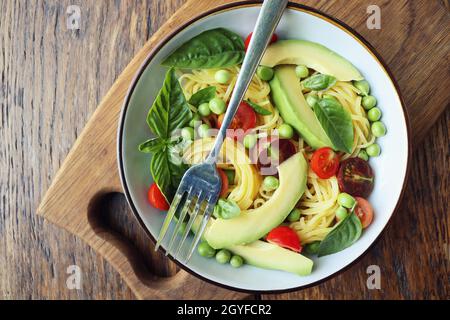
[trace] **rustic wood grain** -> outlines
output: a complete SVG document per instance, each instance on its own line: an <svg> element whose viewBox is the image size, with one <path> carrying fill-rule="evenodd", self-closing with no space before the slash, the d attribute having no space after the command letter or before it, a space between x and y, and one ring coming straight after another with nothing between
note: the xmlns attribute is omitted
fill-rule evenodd
<svg viewBox="0 0 450 320"><path fill-rule="evenodd" d="M0 3L0 70L1 74L0 103L1 108L0 183L1 208L0 219L0 296L7 298L134 298L133 294L110 266L79 240L33 216L36 206L87 120L120 73L149 37L184 1L82 1L82 30L75 32L66 31L65 10L70 1L4 1ZM366 297L371 298L448 297L448 282L437 280L448 279L448 245L448 219L446 207L448 200L448 111L422 146L416 150L413 172L403 206L392 225L372 252L353 268L337 278L321 286L297 293L267 298L335 298ZM358 30L377 48L391 67L402 89L411 116L416 139L427 137L425 133L448 104L449 70L443 66L448 65L448 15L440 1L363 1L353 4L353 11L345 1L304 1L309 4L339 18ZM148 254L148 241L138 227L123 228L123 222L137 226L124 210L119 210L117 199L111 202L118 210L105 210L112 228L131 239L144 254L142 264L156 274L169 275L176 271L173 265ZM367 263L380 265L386 282L382 291L368 292L365 288L365 267ZM69 291L65 286L66 268L72 264L80 265L84 276L82 290ZM382 30L365 29L366 8L369 3L379 4L382 9ZM421 240L416 243L410 240L411 233ZM355 268L359 276L352 276ZM211 1L201 1L207 6Z"/></svg>
<svg viewBox="0 0 450 320"><path fill-rule="evenodd" d="M67 30L65 12L71 1L0 1L0 65L1 79L0 96L1 110L0 183L1 206L0 227L0 297L8 298L77 299L129 299L135 297L113 268L79 239L35 216L35 211L57 170L92 113L120 73L146 41L185 1L141 1L134 3L127 1L78 1L82 11L82 21L81 30L74 32ZM66 286L66 268L74 263L81 268L83 277L82 290L69 290ZM167 268L173 273L173 265Z"/></svg>

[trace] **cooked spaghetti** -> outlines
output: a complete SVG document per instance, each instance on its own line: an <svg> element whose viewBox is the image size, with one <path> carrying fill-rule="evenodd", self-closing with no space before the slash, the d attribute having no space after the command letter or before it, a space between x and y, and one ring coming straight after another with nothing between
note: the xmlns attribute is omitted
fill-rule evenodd
<svg viewBox="0 0 450 320"><path fill-rule="evenodd" d="M303 244L323 240L332 228L335 220L335 212L338 207L337 200L339 189L336 177L328 179L321 179L309 168L307 179L307 188L297 207L302 212L299 220L289 224L298 234ZM374 142L375 138L370 131L370 125L364 109L361 104L361 98L358 94L359 90L349 82L337 82L334 86L325 91L319 92L304 90L305 95L315 94L321 97L326 94L335 97L351 115L354 131L354 146L351 154L342 154L342 159L357 156L359 152ZM247 91L244 99L249 100L272 111L272 115L258 117L258 125L252 130L258 133L259 138L273 134L274 130L284 122L278 111L272 104L270 97L270 85L255 75ZM190 73L184 73L179 77L187 99L198 91L209 86L215 86L217 96L225 101L228 101L237 79L239 67L226 68L232 75L230 83L225 85L217 82L214 77L216 70L212 69L194 70ZM273 191L265 190L261 184L255 194L256 184L249 183L243 177L242 168L238 168L228 162L218 166L222 168L234 168L237 172L235 183L231 184L230 191L228 198L236 200L242 209L261 207L272 195ZM310 159L314 151L301 139L291 141L298 151L302 151L307 159ZM212 145L212 139L203 151L203 158L195 158L195 163L200 163L206 156ZM250 188L251 192L243 192L246 188ZM190 152L186 156L190 158Z"/></svg>

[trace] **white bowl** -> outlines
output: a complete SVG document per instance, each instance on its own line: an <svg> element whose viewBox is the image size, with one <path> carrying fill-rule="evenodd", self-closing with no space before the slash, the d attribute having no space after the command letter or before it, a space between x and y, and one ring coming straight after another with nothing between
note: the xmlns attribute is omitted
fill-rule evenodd
<svg viewBox="0 0 450 320"><path fill-rule="evenodd" d="M401 197L406 181L410 149L408 137L408 125L407 116L399 92L391 75L370 46L358 35L342 23L312 9L300 5L290 4L290 8L284 14L276 32L281 39L304 39L320 43L335 51L353 63L368 81L383 113L383 120L387 127L388 135L378 140L382 150L381 156L369 160L376 175L375 187L370 199L375 211L375 217L371 226L363 232L362 237L352 246L336 254L314 259L315 266L311 275L303 277L285 272L262 269L247 265L238 269L216 263L214 259L208 260L195 254L186 266L176 261L184 269L207 281L240 291L275 292L294 290L313 285L336 274L354 262L367 251L387 225ZM259 5L250 5L229 5L205 14L175 31L153 50L141 68L131 86L123 108L118 134L118 159L123 187L129 203L136 216L153 240L158 234L164 218L164 214L151 207L147 201L147 190L152 180L149 169L150 157L138 151L137 146L152 135L145 121L148 111L162 84L166 69L160 65L161 61L182 43L205 30L220 27L229 28L244 37L253 30L259 11Z"/></svg>

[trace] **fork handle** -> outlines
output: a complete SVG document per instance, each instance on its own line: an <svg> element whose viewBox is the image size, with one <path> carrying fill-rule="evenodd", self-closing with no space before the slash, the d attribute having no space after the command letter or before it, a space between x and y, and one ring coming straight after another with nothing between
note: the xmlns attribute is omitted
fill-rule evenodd
<svg viewBox="0 0 450 320"><path fill-rule="evenodd" d="M244 96L259 64L274 31L282 15L284 10L287 6L288 0L265 0L263 4L259 15L256 24L247 52L244 58L240 72L226 112L213 147L205 162L212 164L216 163L221 147L226 136L226 131L229 127Z"/></svg>

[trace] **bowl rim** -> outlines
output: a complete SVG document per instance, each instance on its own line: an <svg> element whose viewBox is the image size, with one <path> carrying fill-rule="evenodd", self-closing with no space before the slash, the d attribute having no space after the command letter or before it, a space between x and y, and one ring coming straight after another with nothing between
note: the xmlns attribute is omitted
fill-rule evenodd
<svg viewBox="0 0 450 320"><path fill-rule="evenodd" d="M293 292L312 287L318 285L327 281L346 271L360 261L367 253L379 240L391 222L393 216L397 213L405 192L407 182L409 178L412 153L411 130L409 118L405 103L398 84L391 71L382 57L370 43L361 35L355 30L340 20L325 13L320 10L301 4L289 1L288 8L294 10L308 13L313 15L332 24L348 34L360 43L372 56L375 60L382 68L392 83L400 102L405 123L406 129L407 149L407 159L405 176L400 194L394 209L384 227L367 249L349 264L326 277L308 284L285 289L269 290L257 290L245 289L224 284L208 278L194 271L181 263L171 255L168 255L169 259L175 263L178 267L192 275L208 283L230 290L252 294L277 294ZM125 118L132 95L137 84L148 65L157 53L177 34L195 22L208 16L222 12L239 8L261 6L261 2L257 0L241 1L224 4L206 11L192 18L180 25L170 32L156 44L154 48L150 51L133 78L126 94L120 115L117 134L117 157L120 179L126 199L134 215L141 226L154 244L156 240L146 226L132 200L125 175L123 153L122 155L123 143L123 135ZM161 246L159 249L165 254L165 249Z"/></svg>

